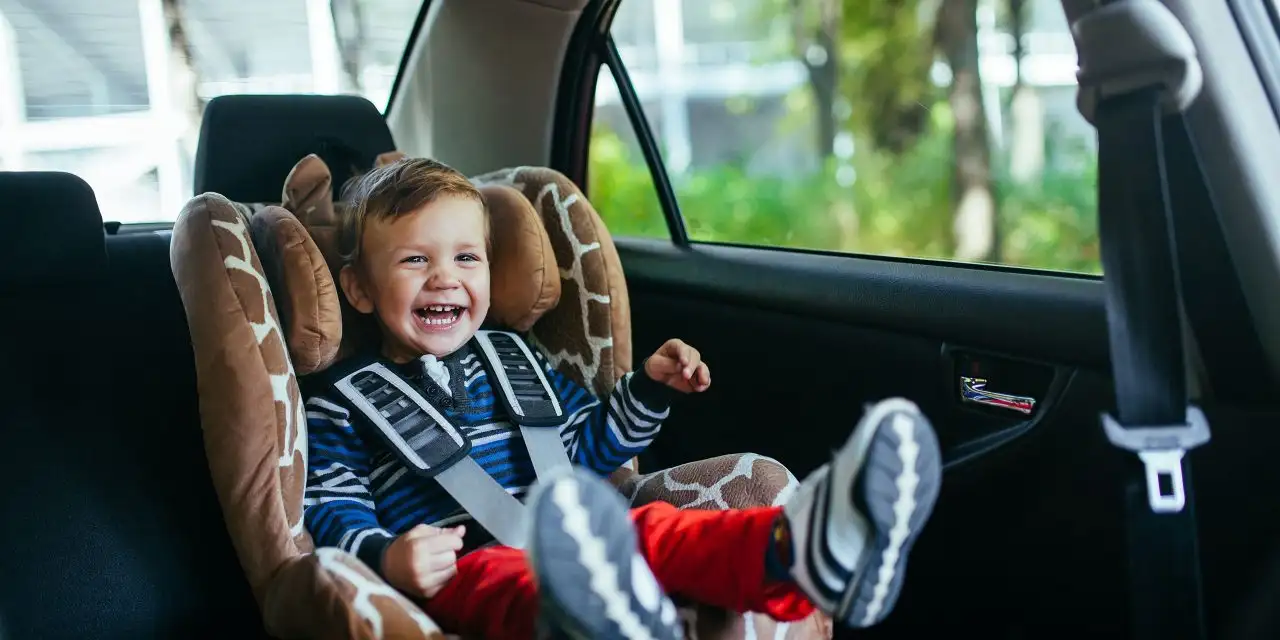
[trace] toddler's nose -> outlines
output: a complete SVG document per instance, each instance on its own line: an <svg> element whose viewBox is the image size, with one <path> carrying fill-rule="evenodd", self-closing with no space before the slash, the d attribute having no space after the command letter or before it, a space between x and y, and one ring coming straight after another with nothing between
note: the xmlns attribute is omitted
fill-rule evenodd
<svg viewBox="0 0 1280 640"><path fill-rule="evenodd" d="M435 269L428 278L426 284L428 288L437 289L449 289L459 287L460 281L456 274L453 270L446 267Z"/></svg>

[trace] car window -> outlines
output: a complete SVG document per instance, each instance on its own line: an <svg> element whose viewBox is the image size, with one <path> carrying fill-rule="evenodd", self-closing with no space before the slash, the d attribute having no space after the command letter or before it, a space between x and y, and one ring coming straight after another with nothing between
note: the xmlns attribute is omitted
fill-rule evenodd
<svg viewBox="0 0 1280 640"><path fill-rule="evenodd" d="M420 4L419 0L223 0L204 2L179 0L0 0L0 140L0 166L7 170L55 170L75 173L93 185L105 220L127 223L172 221L192 192L192 168L202 105L215 96L237 93L359 93L384 108Z"/></svg>
<svg viewBox="0 0 1280 640"><path fill-rule="evenodd" d="M610 31L639 100L643 114L627 114L608 68L600 70L589 159L589 195L617 236L670 238L656 194L639 186L652 184L630 117L646 117L662 155L690 241L723 243L998 264L1092 274L1101 273L1096 215L1096 148L1094 131L1075 109L1077 54L1058 0L951 0L939 3L876 3L816 0L623 0Z"/></svg>

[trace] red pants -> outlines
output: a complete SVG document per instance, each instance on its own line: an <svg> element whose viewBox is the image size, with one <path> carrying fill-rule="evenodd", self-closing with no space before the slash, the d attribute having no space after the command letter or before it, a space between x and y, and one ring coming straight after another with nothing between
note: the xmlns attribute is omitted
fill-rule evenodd
<svg viewBox="0 0 1280 640"><path fill-rule="evenodd" d="M778 506L735 510L679 510L668 503L655 502L630 511L638 536L640 553L648 561L658 581L668 593L739 612L763 612L782 622L806 618L814 607L792 583L765 582L765 559L774 521L782 511ZM476 638L533 638L538 607L535 581L523 551L495 545L477 550L458 558L456 574L436 596L422 603L425 611L448 632Z"/></svg>

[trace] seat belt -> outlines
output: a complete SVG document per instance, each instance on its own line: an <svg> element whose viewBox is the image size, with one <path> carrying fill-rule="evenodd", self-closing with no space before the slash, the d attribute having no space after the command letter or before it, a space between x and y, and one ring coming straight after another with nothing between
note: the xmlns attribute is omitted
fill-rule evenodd
<svg viewBox="0 0 1280 640"><path fill-rule="evenodd" d="M1200 639L1204 637L1195 517L1186 452L1209 441L1211 431L1201 410L1188 404L1182 320L1172 251L1166 185L1160 141L1162 110L1158 91L1150 89L1131 95L1107 99L1098 105L1099 159L1099 216L1113 374L1116 388L1117 416L1103 415L1105 434L1116 447L1137 453L1144 467L1143 475L1127 484L1125 497L1134 637L1138 640Z"/></svg>
<svg viewBox="0 0 1280 640"><path fill-rule="evenodd" d="M421 476L435 480L457 503L501 544L522 549L525 541L524 506L469 456L472 442L420 393L385 364L376 362L339 375L333 387L366 418L382 441L401 462ZM480 358L490 377L494 394L519 428L537 477L542 480L557 470L571 465L559 432L566 418L557 394L527 344L517 333L483 330L474 335Z"/></svg>
<svg viewBox="0 0 1280 640"><path fill-rule="evenodd" d="M1202 80L1191 37L1167 8L1154 0L1119 0L1085 13L1073 26L1080 54L1080 104L1082 113L1093 121L1098 131L1098 211L1110 346L1117 407L1116 415L1102 415L1103 430L1114 446L1137 454L1144 471L1126 482L1125 495L1133 639L1139 640L1199 640L1205 637L1195 517L1187 452L1211 439L1205 414L1188 402L1182 309L1163 144L1162 122L1166 112L1181 112L1196 97Z"/></svg>

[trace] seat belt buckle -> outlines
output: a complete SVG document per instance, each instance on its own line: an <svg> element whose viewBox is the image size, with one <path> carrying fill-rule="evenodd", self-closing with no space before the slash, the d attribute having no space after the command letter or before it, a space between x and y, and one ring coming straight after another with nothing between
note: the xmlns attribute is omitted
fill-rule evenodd
<svg viewBox="0 0 1280 640"><path fill-rule="evenodd" d="M1186 505L1186 494L1182 466L1182 460L1187 452L1209 441L1211 436L1207 419L1198 407L1188 406L1185 424L1168 426L1127 428L1109 414L1102 414L1104 430L1111 443L1118 448L1135 452L1144 464L1149 507L1156 513L1179 513Z"/></svg>

